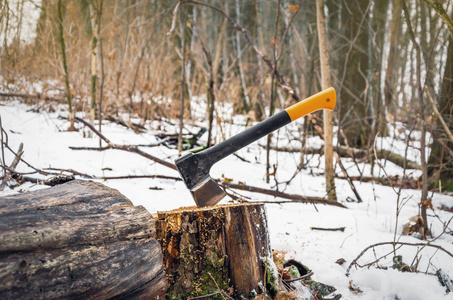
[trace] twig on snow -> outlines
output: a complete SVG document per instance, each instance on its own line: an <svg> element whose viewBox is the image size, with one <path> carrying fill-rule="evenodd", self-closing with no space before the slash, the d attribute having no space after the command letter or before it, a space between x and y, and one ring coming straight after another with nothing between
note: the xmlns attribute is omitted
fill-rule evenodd
<svg viewBox="0 0 453 300"><path fill-rule="evenodd" d="M396 245L422 247L432 247L441 250L453 258L453 253L450 252L441 246L429 243L413 243L401 242L395 241L397 242L382 242L371 245L367 247L352 261L348 267L346 272L346 276L350 276L350 269L351 269L353 265L358 265L357 262L369 249L379 246L386 245L391 245L395 247Z"/></svg>

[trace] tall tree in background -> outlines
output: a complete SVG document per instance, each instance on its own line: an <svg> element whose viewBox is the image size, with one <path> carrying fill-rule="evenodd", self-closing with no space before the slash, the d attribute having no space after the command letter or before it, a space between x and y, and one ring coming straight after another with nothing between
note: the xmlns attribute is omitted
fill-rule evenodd
<svg viewBox="0 0 453 300"><path fill-rule="evenodd" d="M385 77L384 94L385 104L389 112L393 114L397 105L395 97L396 79L396 66L397 54L398 40L402 9L402 0L393 0L392 17L390 25L389 51L387 59L387 67Z"/></svg>
<svg viewBox="0 0 453 300"><path fill-rule="evenodd" d="M428 234L427 210L428 206L428 172L426 158L426 128L425 109L424 92L422 84L421 71L422 66L421 55L421 50L416 38L415 32L411 23L410 16L410 12L406 0L402 0L402 3L408 31L416 53L416 80L415 87L417 92L417 96L413 98L418 98L419 109L420 129L421 133L420 138L420 152L422 172L421 181L422 188L420 205L421 209L421 215L424 221L424 233ZM425 63L425 69L426 67L426 61Z"/></svg>
<svg viewBox="0 0 453 300"><path fill-rule="evenodd" d="M437 121L437 127L433 133L435 138L433 142L432 149L429 159L429 168L428 172L430 180L430 185L433 187L442 187L442 189L452 191L453 189L453 155L451 155L453 147L453 142L447 136L442 128L441 122ZM445 122L451 131L453 131L453 21L452 23L453 15L450 17L447 16L445 11L439 7L437 7L436 11L448 26L450 31L448 44L447 57L438 103L439 110Z"/></svg>
<svg viewBox="0 0 453 300"><path fill-rule="evenodd" d="M185 68L186 62L185 58L186 54L186 29L187 15L186 8L182 6L180 14L180 23L179 30L180 28L181 51L181 74L180 97L180 111L179 122L178 145L178 150L180 156L183 149L183 131L184 125L185 97Z"/></svg>
<svg viewBox="0 0 453 300"><path fill-rule="evenodd" d="M328 194L328 199L337 201L334 178L335 176L333 162L333 113L329 110L323 110L324 138L325 173L326 183L326 190ZM326 32L324 10L324 0L316 0L316 6L317 26L320 58L321 74L321 85L322 89L326 89L330 87L330 74L329 57Z"/></svg>
<svg viewBox="0 0 453 300"><path fill-rule="evenodd" d="M371 112L370 116L371 120L371 133L366 146L369 150L374 144L374 140L378 132L385 134L387 133L387 127L385 115L385 107L382 98L381 84L384 72L382 66L383 54L384 50L387 16L389 4L389 0L381 0L376 2L372 10L372 17L371 22L368 23L368 68L367 79L369 88L368 89L368 106Z"/></svg>
<svg viewBox="0 0 453 300"><path fill-rule="evenodd" d="M71 94L70 86L69 81L69 77L66 58L65 42L64 35L63 19L62 4L61 0L58 0L57 5L57 24L59 31L59 41L61 49L62 60L62 64L64 73L64 77L66 92L66 96L68 105L69 117L70 127L69 125L68 131L75 131L77 130L74 125L74 116L72 107Z"/></svg>
<svg viewBox="0 0 453 300"><path fill-rule="evenodd" d="M240 37L241 33L238 31L236 31L235 36L236 47L238 58L238 65L242 90L243 100L243 111L248 112L250 105L250 101L249 97L247 93L247 87L245 77L243 62L243 55L241 47L241 41ZM240 19L241 15L240 11L240 2L242 1L236 0L235 6L236 10L236 21L239 25L241 23Z"/></svg>
<svg viewBox="0 0 453 300"><path fill-rule="evenodd" d="M369 18L369 7L370 3L367 1L356 0L354 1L341 1L340 5L341 35L348 39L349 47L344 47L344 41L336 45L338 51L340 56L345 58L347 62L341 63L335 67L340 68L341 79L338 98L341 100L338 107L339 119L339 126L343 131L347 140L343 140L342 142L351 146L358 147L367 146L370 135L371 123L370 108L368 104L367 93L368 84L367 80L368 66L368 33L367 26L365 21Z"/></svg>
<svg viewBox="0 0 453 300"><path fill-rule="evenodd" d="M277 55L276 51L277 35L279 26L280 8L280 0L278 0L277 5L276 18L274 30L274 35L271 41L272 49L272 57L273 71L271 74L271 87L270 91L269 112L269 118L274 114L275 110L276 83L275 80L275 70L277 70L277 58L276 60ZM266 183L269 183L271 174L270 169L270 149L272 141L273 134L271 133L267 136L266 151ZM275 169L274 171L274 177L275 175Z"/></svg>
<svg viewBox="0 0 453 300"><path fill-rule="evenodd" d="M36 51L40 51L42 48L42 40L47 26L47 18L48 0L42 0L40 10L40 15L37 21L36 28L35 49ZM1 24L1 19L0 22Z"/></svg>
<svg viewBox="0 0 453 300"><path fill-rule="evenodd" d="M91 75L91 91L90 114L90 119L93 124L95 119L96 101L96 93L97 71L97 51L99 18L97 8L94 0L90 0L89 3L89 8L91 27L91 61L90 65Z"/></svg>

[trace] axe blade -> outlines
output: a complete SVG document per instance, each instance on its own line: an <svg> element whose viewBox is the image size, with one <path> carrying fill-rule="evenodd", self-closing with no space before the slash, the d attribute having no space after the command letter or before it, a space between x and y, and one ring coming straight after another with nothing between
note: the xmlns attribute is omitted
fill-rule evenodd
<svg viewBox="0 0 453 300"><path fill-rule="evenodd" d="M227 195L223 189L209 176L206 176L202 181L192 188L190 190L193 197L198 207L214 206L220 201Z"/></svg>

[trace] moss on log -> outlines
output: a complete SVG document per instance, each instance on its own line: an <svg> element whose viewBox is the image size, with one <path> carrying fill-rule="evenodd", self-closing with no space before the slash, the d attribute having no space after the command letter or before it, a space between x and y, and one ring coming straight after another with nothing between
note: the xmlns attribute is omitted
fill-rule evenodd
<svg viewBox="0 0 453 300"><path fill-rule="evenodd" d="M156 235L162 246L165 268L171 287L166 296L171 299L181 299L189 297L205 295L221 291L230 291L234 299L249 299L265 293L266 287L265 275L266 271L266 264L273 264L268 235L265 208L263 204L234 204L203 208L190 207L172 211L159 213L156 222ZM216 295L221 299L221 295Z"/></svg>

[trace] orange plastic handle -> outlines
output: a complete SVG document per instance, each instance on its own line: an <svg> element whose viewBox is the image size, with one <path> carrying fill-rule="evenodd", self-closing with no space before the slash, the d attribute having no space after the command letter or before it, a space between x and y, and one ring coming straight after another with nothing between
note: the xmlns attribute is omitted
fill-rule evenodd
<svg viewBox="0 0 453 300"><path fill-rule="evenodd" d="M334 110L336 103L336 93L334 88L330 87L330 88L324 90L289 107L286 110L292 121L293 121L308 114L321 109L325 109Z"/></svg>

